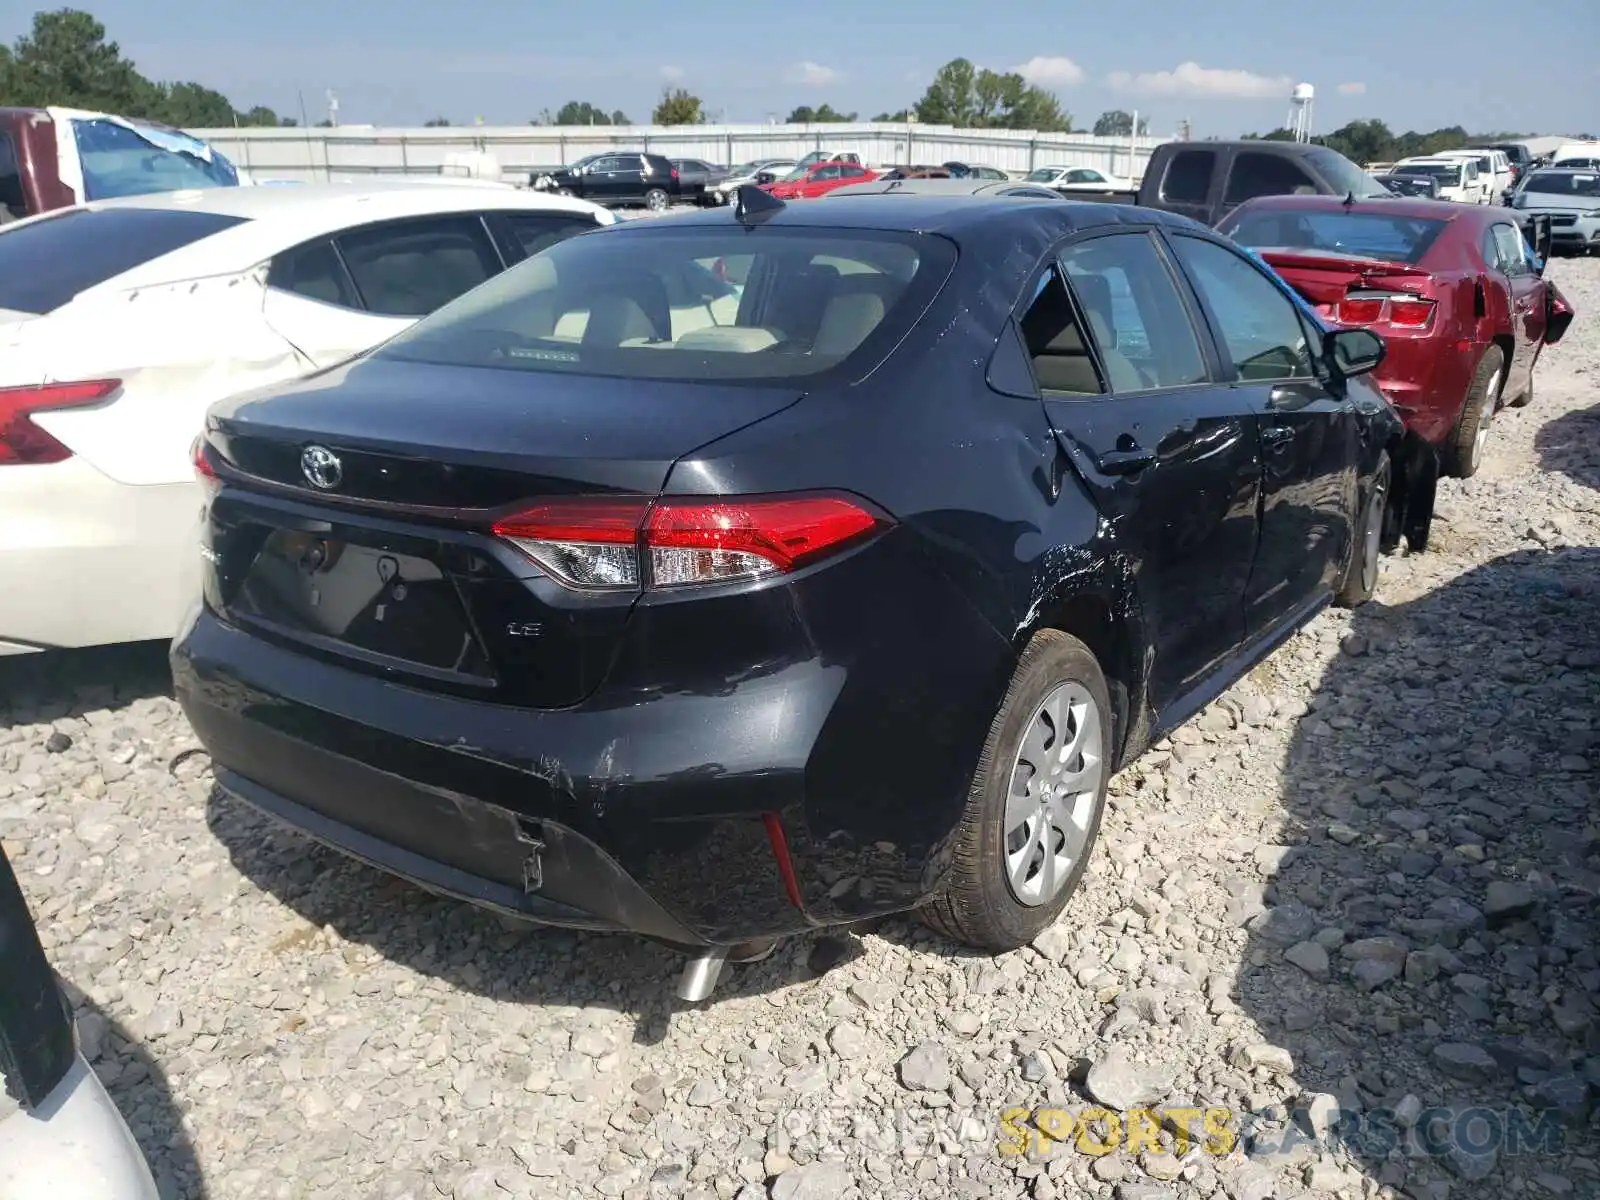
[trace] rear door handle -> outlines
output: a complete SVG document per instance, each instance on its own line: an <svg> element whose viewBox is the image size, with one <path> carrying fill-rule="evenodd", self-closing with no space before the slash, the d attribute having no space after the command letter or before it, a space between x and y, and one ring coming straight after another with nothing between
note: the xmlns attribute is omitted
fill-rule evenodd
<svg viewBox="0 0 1600 1200"><path fill-rule="evenodd" d="M1109 451L1098 456L1096 460L1096 466L1100 473L1109 476L1121 476L1135 473L1155 463L1158 455L1153 451L1136 445L1132 448Z"/></svg>

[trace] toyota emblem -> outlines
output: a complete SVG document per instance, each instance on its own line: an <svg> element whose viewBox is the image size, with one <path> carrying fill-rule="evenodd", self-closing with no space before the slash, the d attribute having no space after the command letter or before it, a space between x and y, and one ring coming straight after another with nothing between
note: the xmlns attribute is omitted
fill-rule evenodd
<svg viewBox="0 0 1600 1200"><path fill-rule="evenodd" d="M306 481L319 490L330 490L338 487L342 480L342 463L338 456L328 449L319 445L309 445L303 451L299 460Z"/></svg>

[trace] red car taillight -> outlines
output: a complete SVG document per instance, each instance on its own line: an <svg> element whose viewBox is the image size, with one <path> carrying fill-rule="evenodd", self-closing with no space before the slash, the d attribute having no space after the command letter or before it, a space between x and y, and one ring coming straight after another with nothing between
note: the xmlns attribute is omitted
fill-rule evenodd
<svg viewBox="0 0 1600 1200"><path fill-rule="evenodd" d="M1341 299L1335 306L1332 314L1338 322L1349 325L1373 325L1386 324L1392 327L1410 330L1425 329L1430 325L1435 307L1433 300L1406 293L1367 293L1352 293Z"/></svg>
<svg viewBox="0 0 1600 1200"><path fill-rule="evenodd" d="M671 178L675 180L679 178L679 171L676 167L672 167L670 172Z"/></svg>
<svg viewBox="0 0 1600 1200"><path fill-rule="evenodd" d="M108 397L121 386L121 381L113 379L51 384L12 388L0 388L0 465L41 465L64 461L72 456L73 451L30 420L34 414L92 405Z"/></svg>
<svg viewBox="0 0 1600 1200"><path fill-rule="evenodd" d="M205 439L203 435L196 437L191 447L191 463L196 476L203 488L209 493L214 493L221 487L221 481L217 471L210 461Z"/></svg>
<svg viewBox="0 0 1600 1200"><path fill-rule="evenodd" d="M835 494L705 499L591 498L549 501L493 523L494 534L511 542L562 584L584 590L667 588L755 579L792 571L845 548L887 526L889 520L854 499Z"/></svg>

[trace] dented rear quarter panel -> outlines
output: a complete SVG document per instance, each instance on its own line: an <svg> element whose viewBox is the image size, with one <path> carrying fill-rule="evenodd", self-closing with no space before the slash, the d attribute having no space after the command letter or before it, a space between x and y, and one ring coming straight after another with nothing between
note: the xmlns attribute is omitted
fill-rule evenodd
<svg viewBox="0 0 1600 1200"><path fill-rule="evenodd" d="M17 156L24 197L27 203L27 215L35 215L76 204L77 196L61 178L54 123L43 110L18 108L0 108L0 135L9 136Z"/></svg>

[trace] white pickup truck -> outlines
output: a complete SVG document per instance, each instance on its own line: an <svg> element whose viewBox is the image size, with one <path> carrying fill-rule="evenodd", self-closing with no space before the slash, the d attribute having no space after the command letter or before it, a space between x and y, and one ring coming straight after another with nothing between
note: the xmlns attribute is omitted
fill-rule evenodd
<svg viewBox="0 0 1600 1200"><path fill-rule="evenodd" d="M1483 175L1474 157L1454 157L1435 155L1403 159L1392 168L1393 174L1410 175L1432 175L1438 182L1440 199L1469 204L1486 205L1493 202L1492 177Z"/></svg>

